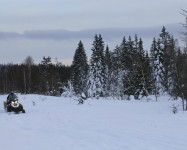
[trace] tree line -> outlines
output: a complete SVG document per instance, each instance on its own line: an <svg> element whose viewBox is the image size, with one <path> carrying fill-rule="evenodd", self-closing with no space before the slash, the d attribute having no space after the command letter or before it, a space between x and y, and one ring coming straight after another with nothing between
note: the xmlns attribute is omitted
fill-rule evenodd
<svg viewBox="0 0 187 150"><path fill-rule="evenodd" d="M28 56L22 64L4 64L0 65L0 93L2 94L6 94L11 92L11 91L28 94L31 93L41 94L52 95L60 95L63 91L63 86L66 86L67 81L69 80L70 74L70 66L68 66L62 65L59 61L55 64L52 63L50 57L43 57L42 61L38 64L34 64L32 57Z"/></svg>
<svg viewBox="0 0 187 150"><path fill-rule="evenodd" d="M94 40L92 46L92 53L89 65L83 44L81 41L80 41L76 50L71 68L71 82L73 89L73 91L71 87L71 93L75 95L81 95L81 93L86 93L88 97L93 97L97 98L102 97L114 97L120 99L130 99L130 96L133 95L135 99L140 99L143 97L147 97L150 95L155 95L156 99L160 95L165 93L169 94L174 98L180 97L183 102L183 110L187 108L187 51L185 47L182 51L178 45L177 47L176 41L173 36L171 36L164 26L160 33L158 38L153 38L152 45L150 49L150 53L144 50L143 45L143 40L136 35L133 39L130 35L127 39L125 36L122 40L121 44L116 46L115 50L109 50L108 46L105 47L104 42L101 35L95 35Z"/></svg>

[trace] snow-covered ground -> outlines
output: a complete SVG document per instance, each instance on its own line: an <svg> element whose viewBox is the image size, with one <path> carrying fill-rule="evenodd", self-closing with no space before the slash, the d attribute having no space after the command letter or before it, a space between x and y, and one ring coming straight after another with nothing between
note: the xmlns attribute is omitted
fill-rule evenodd
<svg viewBox="0 0 187 150"><path fill-rule="evenodd" d="M120 100L95 100L89 99L82 105L77 105L77 101L73 100L73 98L55 97L35 95L18 95L20 104L21 102L26 110L26 114L9 114L4 111L2 102L5 100L7 95L1 95L0 98L1 105L0 106L0 150L12 150L10 149L18 150L187 150L187 112L180 111L182 107L177 104L181 103L172 100L168 101L168 97L160 97L158 103L153 100L147 102L144 100L140 101L130 100L132 101ZM179 112L176 114L172 114L172 108L173 102L179 108ZM36 105L33 105L33 100Z"/></svg>

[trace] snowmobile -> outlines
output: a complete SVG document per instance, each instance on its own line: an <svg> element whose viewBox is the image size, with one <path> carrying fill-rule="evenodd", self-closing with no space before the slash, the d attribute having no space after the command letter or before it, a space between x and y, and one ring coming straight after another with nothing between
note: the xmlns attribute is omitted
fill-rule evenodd
<svg viewBox="0 0 187 150"><path fill-rule="evenodd" d="M7 99L6 103L4 100L4 109L8 112L12 112L19 113L20 112L25 113L25 110L23 109L23 105L18 102L18 98L14 93L10 93L7 98Z"/></svg>

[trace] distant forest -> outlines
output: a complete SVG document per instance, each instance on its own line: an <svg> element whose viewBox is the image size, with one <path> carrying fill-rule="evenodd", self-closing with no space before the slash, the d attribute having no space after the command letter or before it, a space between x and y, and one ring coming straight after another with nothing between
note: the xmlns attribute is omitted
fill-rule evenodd
<svg viewBox="0 0 187 150"><path fill-rule="evenodd" d="M3 94L11 92L9 91L14 91L22 93L33 93L51 95L59 95L70 96L74 95L79 96L84 92L89 97L114 97L120 99L129 99L132 94L137 100L143 97L147 97L150 95L155 95L156 99L161 94L165 93L169 94L174 98L180 97L183 102L183 109L187 109L187 36L187 32L183 33L186 47L180 48L176 43L177 40L163 27L161 30L160 35L158 32L158 38L153 38L152 44L149 52L143 49L143 40L136 35L132 38L131 36L124 37L120 43L116 48L112 50L106 45L105 45L101 35L95 34L91 50L92 54L89 63L84 48L84 44L80 41L74 55L73 61L71 66L65 66L59 62L54 65L51 61L51 57L44 57L39 64L34 64L33 60L30 56L25 59L24 63L20 64L6 64L0 65L0 93ZM183 15L185 16L187 21L187 11L183 10ZM184 27L187 31L187 22L184 23Z"/></svg>
<svg viewBox="0 0 187 150"><path fill-rule="evenodd" d="M52 63L50 57L43 57L43 60L38 64L34 64L32 57L28 56L25 60L25 62L21 64L6 64L0 65L0 93L2 94L6 94L12 91L28 94L29 93L46 94L50 95L54 95L59 94L60 91L62 94L62 88L64 85L65 87L67 82L70 78L70 74L71 70L69 66L62 65L59 61L55 64Z"/></svg>

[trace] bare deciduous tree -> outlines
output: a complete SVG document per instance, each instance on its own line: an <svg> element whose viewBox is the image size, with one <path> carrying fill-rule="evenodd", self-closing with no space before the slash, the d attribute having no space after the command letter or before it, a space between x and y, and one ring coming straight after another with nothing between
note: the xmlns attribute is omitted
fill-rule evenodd
<svg viewBox="0 0 187 150"><path fill-rule="evenodd" d="M27 91L24 92L29 93L30 93L31 87L31 67L34 63L34 61L32 57L30 56L28 56L25 60L25 62L24 62L28 70L28 80L27 87ZM26 79L24 81L25 83L25 87L26 85Z"/></svg>
<svg viewBox="0 0 187 150"><path fill-rule="evenodd" d="M181 15L182 14L185 18L185 23L182 24L183 26L186 30L185 32L182 32L183 36L183 39L186 45L187 48L187 10L182 9Z"/></svg>

